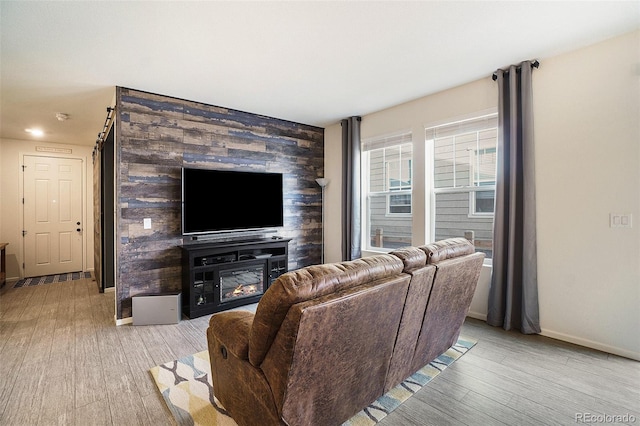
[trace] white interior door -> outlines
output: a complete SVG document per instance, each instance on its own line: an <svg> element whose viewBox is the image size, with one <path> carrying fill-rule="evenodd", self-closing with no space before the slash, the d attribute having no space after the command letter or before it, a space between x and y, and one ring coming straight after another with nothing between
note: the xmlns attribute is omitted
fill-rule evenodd
<svg viewBox="0 0 640 426"><path fill-rule="evenodd" d="M24 269L25 277L30 277L80 271L82 270L82 228L82 159L77 159L24 155L23 187L24 191L23 209L24 231Z"/></svg>

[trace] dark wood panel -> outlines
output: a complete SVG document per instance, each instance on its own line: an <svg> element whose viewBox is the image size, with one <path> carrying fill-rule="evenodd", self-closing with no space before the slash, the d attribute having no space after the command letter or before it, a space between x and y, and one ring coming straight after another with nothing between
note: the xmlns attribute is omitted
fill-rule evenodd
<svg viewBox="0 0 640 426"><path fill-rule="evenodd" d="M183 166L217 169L284 172L285 205L283 237L291 238L289 268L293 269L320 262L322 236L321 189L314 180L324 175L324 129L236 110L120 87L116 93L117 111L117 147L118 169L116 187L118 212L117 259L117 319L131 317L131 296L144 291L173 291L180 288L180 257L175 250L176 246L182 244L180 206L181 194L180 171ZM143 229L143 218L151 218L152 230ZM212 191L212 205L219 202Z"/></svg>

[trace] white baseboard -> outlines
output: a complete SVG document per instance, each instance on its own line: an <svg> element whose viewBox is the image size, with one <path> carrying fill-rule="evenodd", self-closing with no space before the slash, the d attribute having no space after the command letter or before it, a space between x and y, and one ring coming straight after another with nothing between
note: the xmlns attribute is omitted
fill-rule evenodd
<svg viewBox="0 0 640 426"><path fill-rule="evenodd" d="M543 328L540 334L544 336L590 348L602 351L608 353L639 361L640 361L640 353L594 341L575 336L570 335Z"/></svg>
<svg viewBox="0 0 640 426"><path fill-rule="evenodd" d="M131 317L124 318L122 319L118 319L114 317L116 325L117 326L129 324L132 324L133 322L133 318Z"/></svg>
<svg viewBox="0 0 640 426"><path fill-rule="evenodd" d="M486 321L487 317L487 315L486 313L482 313L469 311L467 314L467 318L468 317L484 321Z"/></svg>
<svg viewBox="0 0 640 426"><path fill-rule="evenodd" d="M540 335L562 341L575 344L589 348L599 350L611 354L616 355L635 360L640 361L640 353L590 340L542 328ZM481 320L486 322L487 314L469 311L467 317Z"/></svg>

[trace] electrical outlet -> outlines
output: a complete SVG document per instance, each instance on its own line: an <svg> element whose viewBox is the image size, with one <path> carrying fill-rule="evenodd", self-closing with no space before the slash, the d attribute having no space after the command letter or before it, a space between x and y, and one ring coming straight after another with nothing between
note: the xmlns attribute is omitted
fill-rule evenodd
<svg viewBox="0 0 640 426"><path fill-rule="evenodd" d="M630 213L625 214L621 213L610 213L610 228L632 228L632 214Z"/></svg>

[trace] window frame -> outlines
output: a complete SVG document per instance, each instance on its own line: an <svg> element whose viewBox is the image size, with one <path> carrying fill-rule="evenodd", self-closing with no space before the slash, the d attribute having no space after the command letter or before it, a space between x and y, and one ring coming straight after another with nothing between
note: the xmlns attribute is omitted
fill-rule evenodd
<svg viewBox="0 0 640 426"><path fill-rule="evenodd" d="M486 218L493 217L495 213L495 205L493 211L489 212L478 212L476 206L477 196L478 192L484 192L493 191L494 196L493 197L495 204L496 177L494 173L494 179L489 181L475 178L479 176L479 158L478 151L483 151L483 154L487 154L487 149L492 151L488 153L492 153L497 156L497 142L496 146L491 148L479 148L474 150L470 150L470 157L471 172L469 177L470 179L470 186L475 189L469 193L469 218ZM478 134L481 131L477 131Z"/></svg>
<svg viewBox="0 0 640 426"><path fill-rule="evenodd" d="M387 191L386 194L387 201L386 202L387 211L386 216L389 217L412 217L413 209L413 204L412 189L407 190L399 190ZM409 212L390 212L392 204L390 200L392 196L409 195ZM405 206L408 204L393 204L399 206Z"/></svg>
<svg viewBox="0 0 640 426"><path fill-rule="evenodd" d="M495 209L491 212L481 212L477 211L477 203L476 205L477 197L478 192L486 192L493 191L494 195L494 206L495 204L495 185L492 185L492 187L477 187L477 189L473 191L469 191L469 211L467 216L470 218L490 218L494 217L495 213Z"/></svg>
<svg viewBox="0 0 640 426"><path fill-rule="evenodd" d="M372 245L371 224L370 216L372 204L372 198L384 196L385 200L384 218L412 219L414 212L414 161L415 150L412 131L407 130L386 136L373 137L362 141L361 154L361 183L362 187L361 200L361 220L362 238L361 242L363 250L375 252L389 252L395 250L395 247L378 247ZM370 167L371 161L370 154L377 150L399 147L399 157L396 161L402 167L402 158L403 146L410 146L411 153L408 165L409 185L403 185L401 180L399 187L391 187L390 180L389 165L392 161L388 161L383 155L383 190L379 191L370 191L371 181L371 171ZM397 195L410 195L410 212L396 213L390 211L391 202L390 198ZM409 239L414 240L412 231Z"/></svg>
<svg viewBox="0 0 640 426"><path fill-rule="evenodd" d="M497 133L497 109L492 109L487 111L469 115L463 118L447 120L424 126L425 146L425 189L426 197L429 201L425 219L427 224L426 231L426 241L433 241L436 237L436 212L437 208L436 197L441 194L454 193L469 193L469 208L466 216L470 219L487 219L494 218L496 211L489 213L475 212L475 196L477 192L493 190L495 199L496 181L491 185L475 185L474 173L470 171L468 180L461 185L436 188L435 184L436 154L435 150L437 137L429 137L429 132L439 127L454 126L459 123L463 124L468 123L479 122L483 120L496 120L496 124L477 131L476 133L495 128ZM492 258L485 258L484 265L492 265ZM498 135L496 132L496 157L498 145L497 141ZM476 164L473 160L469 164ZM474 156L473 151L469 155Z"/></svg>

